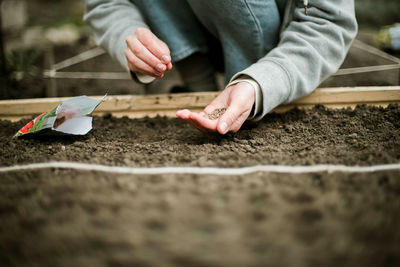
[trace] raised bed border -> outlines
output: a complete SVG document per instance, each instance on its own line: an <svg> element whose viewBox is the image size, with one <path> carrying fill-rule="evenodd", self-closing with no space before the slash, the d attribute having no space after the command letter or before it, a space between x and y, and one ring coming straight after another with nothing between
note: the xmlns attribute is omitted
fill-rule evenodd
<svg viewBox="0 0 400 267"><path fill-rule="evenodd" d="M159 115L162 116L174 117L177 110L186 108L195 111L200 111L214 99L220 92L201 92L199 93L161 94L157 95L115 95L107 96L106 100L95 110L94 115L103 115L109 113L116 117L126 116L132 118L139 118L147 116L152 117ZM311 108L317 104L321 104L331 108L336 108L354 107L359 104L379 106L385 106L396 103L400 104L400 86L388 86L386 87L362 87L318 88L311 94L286 105L282 105L274 109L273 112L285 112L295 107L302 108ZM0 119L14 121L24 118L30 118L43 112L49 110L70 97L63 97L61 98L46 98L11 100L0 100ZM100 98L103 96L92 96L95 98Z"/></svg>

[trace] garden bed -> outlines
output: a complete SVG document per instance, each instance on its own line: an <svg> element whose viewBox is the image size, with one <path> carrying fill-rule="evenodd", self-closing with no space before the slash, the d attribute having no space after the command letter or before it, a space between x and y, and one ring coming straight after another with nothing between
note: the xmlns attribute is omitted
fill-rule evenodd
<svg viewBox="0 0 400 267"><path fill-rule="evenodd" d="M182 120L163 117L133 119L125 118L115 118L110 115L94 118L93 130L85 137L47 137L11 140L12 135L28 121L26 119L18 122L1 121L0 134L0 148L2 152L0 165L7 166L24 163L55 161L73 161L111 165L140 166L203 166L236 167L264 164L299 165L323 164L368 165L376 164L395 163L400 162L400 107L392 104L387 108L361 106L354 109L332 110L319 105L311 110L294 109L284 114L271 114L259 123L247 123L238 133L222 136L215 134L205 135L190 127Z"/></svg>
<svg viewBox="0 0 400 267"><path fill-rule="evenodd" d="M241 175L187 174L122 174L62 168L47 168L32 170L0 172L0 260L7 265L90 266L261 266L269 265L288 266L398 266L400 262L398 252L400 245L400 169L367 172L320 172L291 174L283 172L261 171ZM296 109L282 114L271 114L259 123L246 123L238 133L225 136L211 134L205 135L189 127L181 120L162 117L134 119L113 117L109 115L94 118L94 128L86 137L45 137L15 140L10 138L27 120L15 122L0 121L0 163L2 167L54 161L63 161L129 167L153 167L180 166L234 168L258 165L306 165L325 164L367 166L400 163L400 107L394 104L386 108L361 106L352 109L332 110L319 105L309 111Z"/></svg>

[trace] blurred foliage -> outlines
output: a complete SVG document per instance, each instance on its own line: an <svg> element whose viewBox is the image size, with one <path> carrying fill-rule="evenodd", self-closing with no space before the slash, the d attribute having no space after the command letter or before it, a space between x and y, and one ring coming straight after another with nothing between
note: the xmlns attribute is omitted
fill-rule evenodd
<svg viewBox="0 0 400 267"><path fill-rule="evenodd" d="M82 0L27 0L28 12L28 17L27 26L39 26L47 28L48 27L56 27L61 26L67 24L73 25L77 27L84 27L85 25L82 19L83 14L84 10Z"/></svg>
<svg viewBox="0 0 400 267"><path fill-rule="evenodd" d="M359 24L368 26L377 27L393 24L400 21L400 0L355 0L356 13Z"/></svg>
<svg viewBox="0 0 400 267"><path fill-rule="evenodd" d="M32 49L28 50L18 49L19 50L14 50L6 55L7 69L7 73L1 76L0 79L2 86L0 86L0 99L15 99L27 97L43 97L44 83L43 79L40 76L41 71L40 67L43 55L43 51L39 49Z"/></svg>
<svg viewBox="0 0 400 267"><path fill-rule="evenodd" d="M39 74L39 68L37 67L39 64L39 59L43 52L39 49L29 50L17 49L6 55L8 72L22 72L26 75L31 75L33 76Z"/></svg>
<svg viewBox="0 0 400 267"><path fill-rule="evenodd" d="M76 17L68 15L64 15L66 16L62 16L55 18L52 20L48 19L48 21L40 21L35 17L31 16L29 17L25 26L27 27L36 26L40 26L46 28L54 27L58 27L66 25L72 25L76 27L76 28L80 28L87 27L86 23L80 17Z"/></svg>

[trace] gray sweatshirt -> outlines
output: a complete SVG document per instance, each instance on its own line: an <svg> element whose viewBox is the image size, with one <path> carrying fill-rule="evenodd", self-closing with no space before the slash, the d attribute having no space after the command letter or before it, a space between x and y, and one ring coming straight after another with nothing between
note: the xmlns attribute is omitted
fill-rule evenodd
<svg viewBox="0 0 400 267"><path fill-rule="evenodd" d="M271 110L282 103L289 103L312 92L322 81L337 71L342 63L357 32L357 25L354 8L354 0L288 0L281 29L280 40L277 46L251 66L236 74L232 80L245 76L254 80L259 86L261 98L258 102L260 106L254 119L260 119ZM125 41L126 37L134 33L136 28L143 27L149 28L139 11L129 0L85 0L86 13L84 17L85 21L89 23L93 29L95 40L103 48L128 71L127 63L124 53L126 46Z"/></svg>

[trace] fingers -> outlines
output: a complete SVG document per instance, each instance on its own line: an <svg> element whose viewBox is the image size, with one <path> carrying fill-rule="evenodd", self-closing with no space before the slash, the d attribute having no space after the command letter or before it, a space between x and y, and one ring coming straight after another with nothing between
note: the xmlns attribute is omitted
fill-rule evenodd
<svg viewBox="0 0 400 267"><path fill-rule="evenodd" d="M234 132L238 131L248 116L245 112L241 112L234 107L230 107L226 112L219 120L211 120L201 114L202 113L191 112L188 110L179 110L176 114L177 117L182 119L192 126L199 130L203 132L217 132L221 134L225 134L228 132Z"/></svg>
<svg viewBox="0 0 400 267"><path fill-rule="evenodd" d="M217 129L220 134L225 134L228 132L237 132L248 117L251 111L251 108L253 103L236 97L232 99L227 109L223 115L219 118Z"/></svg>
<svg viewBox="0 0 400 267"><path fill-rule="evenodd" d="M244 113L229 114L225 116L228 118L224 118L224 116L222 116L218 124L217 129L220 134L225 134L228 132L237 132L241 127L245 121L248 117L250 112L242 112Z"/></svg>
<svg viewBox="0 0 400 267"><path fill-rule="evenodd" d="M191 112L188 110L181 110L176 113L177 117L183 119L196 128L204 132L217 132L221 134L225 134L228 132L234 132L238 131L249 115L254 102L254 90L252 86L247 83L239 83L235 86L231 86L227 88L215 99L206 107L202 113ZM210 119L205 115L213 112L214 110L220 108L226 108L225 114L224 112L219 119Z"/></svg>
<svg viewBox="0 0 400 267"><path fill-rule="evenodd" d="M138 58L149 66L153 68L155 72L162 72L166 71L167 67L165 64L161 63L160 59L159 59L154 55L136 38L131 38L133 39L128 39L127 44L129 50Z"/></svg>
<svg viewBox="0 0 400 267"><path fill-rule="evenodd" d="M239 130L241 126L247 118L250 112L245 108L244 110L240 100L236 101L235 100L230 104L225 112L219 119L215 120L211 120L205 115L209 114L218 108L226 107L228 105L223 104L224 95L221 99L217 98L210 104L201 113L191 112L188 110L181 110L176 113L177 117L178 117L184 120L194 127L198 129L203 132L217 132L221 134L225 134L228 132L235 132Z"/></svg>
<svg viewBox="0 0 400 267"><path fill-rule="evenodd" d="M185 110L179 110L176 112L176 116L179 118L184 119L182 120L186 120L190 118L190 114L191 112L187 109L183 109Z"/></svg>
<svg viewBox="0 0 400 267"><path fill-rule="evenodd" d="M221 116L219 120L217 129L219 133L224 134L228 132L234 132L238 131L250 114L253 105L255 100L255 94L253 86L246 82L240 82L235 85L228 87L226 90L229 94L228 106L226 112Z"/></svg>
<svg viewBox="0 0 400 267"><path fill-rule="evenodd" d="M167 65L167 70L171 70L172 68L172 64L170 61Z"/></svg>
<svg viewBox="0 0 400 267"><path fill-rule="evenodd" d="M226 112L222 115L218 122L217 129L217 131L221 134L225 134L229 131L233 131L234 132L238 130L239 129L233 129L233 127L232 127L235 123L241 116L242 115L242 111L236 106L231 105L231 106L227 108Z"/></svg>
<svg viewBox="0 0 400 267"><path fill-rule="evenodd" d="M190 115L190 120L197 126L205 131L210 132L215 132L217 128L217 121L215 120L210 120L206 117L202 116L201 114L192 112Z"/></svg>
<svg viewBox="0 0 400 267"><path fill-rule="evenodd" d="M125 55L127 59L129 68L131 70L136 73L140 73L152 76L156 78L160 78L163 76L163 72L162 72L155 70L150 66L143 61L132 53L132 51L127 48L125 51Z"/></svg>
<svg viewBox="0 0 400 267"><path fill-rule="evenodd" d="M159 59L160 59L163 64L168 64L171 60L170 56L170 52L167 45L157 37L149 30L144 28L138 28L135 34L136 34L137 38L143 45L145 47L154 55Z"/></svg>
<svg viewBox="0 0 400 267"><path fill-rule="evenodd" d="M158 78L162 77L165 71L172 69L172 65L171 61L170 52L166 44L157 38L150 30L142 28L138 28L134 35L129 36L126 38L127 50L124 52L127 59L129 68L133 71L153 76Z"/></svg>
<svg viewBox="0 0 400 267"><path fill-rule="evenodd" d="M199 130L203 132L214 132L216 131L217 123L216 121L211 121L206 118L200 113L198 113L192 112L186 109L182 110L177 111L176 116L184 120L189 124Z"/></svg>

